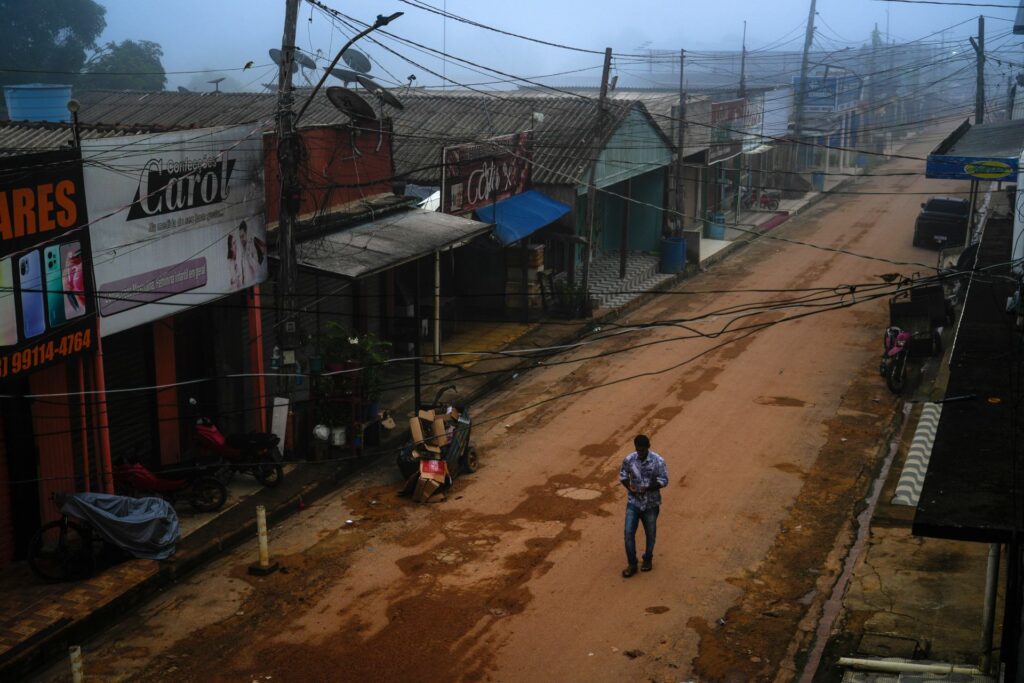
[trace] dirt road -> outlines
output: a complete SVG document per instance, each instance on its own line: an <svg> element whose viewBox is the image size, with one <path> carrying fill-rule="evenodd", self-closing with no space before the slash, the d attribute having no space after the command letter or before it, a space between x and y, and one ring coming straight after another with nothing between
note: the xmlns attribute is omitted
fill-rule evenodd
<svg viewBox="0 0 1024 683"><path fill-rule="evenodd" d="M394 497L397 475L388 466L360 478L334 497L284 522L272 534L272 551L288 572L255 579L244 573L255 552L245 547L171 590L88 647L88 669L97 676L180 681L720 681L787 680L800 670L821 608L851 537L854 514L877 470L898 406L877 374L876 361L886 317L885 298L789 321L812 308L781 307L738 318L729 308L790 298L795 294L748 292L875 282L882 273L922 270L763 238L630 315L629 323L682 319L720 311L685 328L661 326L625 333L558 357L562 360L617 353L531 371L474 411L481 423L473 433L484 463L477 474L458 480L450 501L421 507ZM836 195L778 229L786 237L874 256L933 263L935 254L911 247L911 230L921 197L913 194ZM664 493L654 571L623 580L622 519L626 496L615 475L637 432L646 432L669 465L670 483ZM845 188L849 192L944 192L961 187L909 175L864 179ZM922 172L922 161L894 160L874 173ZM645 373L649 374L532 407L539 400ZM692 335L719 333L727 325L771 324L753 333L734 331L710 338ZM922 158L934 142L930 137L901 151Z"/></svg>

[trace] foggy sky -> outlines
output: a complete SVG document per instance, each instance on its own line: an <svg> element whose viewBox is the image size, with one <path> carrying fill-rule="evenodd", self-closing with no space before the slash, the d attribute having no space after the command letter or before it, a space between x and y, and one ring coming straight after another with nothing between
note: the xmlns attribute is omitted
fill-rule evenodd
<svg viewBox="0 0 1024 683"><path fill-rule="evenodd" d="M639 47L674 50L739 50L745 18L748 50L775 44L786 50L801 50L810 0L619 0L521 0L517 2L447 0L448 11L480 22L549 41L598 50L608 46L621 53L634 53ZM281 44L285 0L178 0L172 3L132 0L97 0L107 8L107 27L100 40L146 39L162 45L169 87L201 83L217 74L170 73L199 70L221 70L239 86L254 90L277 77L266 50ZM535 76L593 66L579 75L551 78L543 82L557 84L596 78L602 57L553 48L503 36L433 15L395 0L325 0L327 4L368 23L379 13L406 12L387 31L473 62L520 76ZM1015 10L993 8L943 7L862 0L818 0L818 46L825 50L867 43L875 23L898 41L913 40L965 20L970 20L945 34L949 40L975 33L977 14L985 12L990 45L1002 44L1007 58L1021 60L1020 40L1007 37ZM300 6L296 45L307 51L321 50L330 59L347 38L304 1ZM380 62L370 74L385 84L393 82L386 69L399 81L415 73L417 85L439 85L440 80L363 39L358 47ZM381 41L423 65L462 83L478 83L495 78L478 74L381 37ZM257 67L246 71L236 70L252 59ZM446 0L428 0L431 5L442 6ZM618 62L619 69L637 68Z"/></svg>

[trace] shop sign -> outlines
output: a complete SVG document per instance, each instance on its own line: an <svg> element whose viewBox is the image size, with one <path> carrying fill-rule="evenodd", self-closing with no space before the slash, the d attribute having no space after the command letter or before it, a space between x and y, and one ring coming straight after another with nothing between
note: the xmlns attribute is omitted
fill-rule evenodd
<svg viewBox="0 0 1024 683"><path fill-rule="evenodd" d="M268 270L264 212L262 143L259 132L249 125L82 141L87 195L96 219L91 231L102 335L107 335L157 320L258 284L266 279Z"/></svg>
<svg viewBox="0 0 1024 683"><path fill-rule="evenodd" d="M442 153L442 163L444 171L444 189L442 193L442 213L466 213L479 207L499 201L524 191L529 179L531 156L531 133L527 131L493 138L479 143L470 143L445 148Z"/></svg>
<svg viewBox="0 0 1024 683"><path fill-rule="evenodd" d="M62 151L17 156L0 160L0 380L17 377L73 357L92 348L95 342L95 320L87 210L80 158L76 152Z"/></svg>

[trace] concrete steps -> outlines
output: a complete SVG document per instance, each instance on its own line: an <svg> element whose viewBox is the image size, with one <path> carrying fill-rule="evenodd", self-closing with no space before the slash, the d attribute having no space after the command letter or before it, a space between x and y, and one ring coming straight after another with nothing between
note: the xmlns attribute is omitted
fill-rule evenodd
<svg viewBox="0 0 1024 683"><path fill-rule="evenodd" d="M619 279L619 268L620 252L604 252L591 262L590 281L591 294L598 308L618 308L673 277L671 274L662 274L658 273L659 261L658 256L641 252L632 252L628 254L626 277ZM578 268L577 273L577 283L581 282L582 274Z"/></svg>

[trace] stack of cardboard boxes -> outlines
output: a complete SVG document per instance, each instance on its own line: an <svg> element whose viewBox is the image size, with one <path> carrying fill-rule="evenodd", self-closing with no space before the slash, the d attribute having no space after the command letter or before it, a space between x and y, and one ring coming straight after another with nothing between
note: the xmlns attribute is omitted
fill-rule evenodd
<svg viewBox="0 0 1024 683"><path fill-rule="evenodd" d="M526 265L526 292L524 297L523 270L524 249L520 247L513 247L506 250L506 286L505 291L507 308L522 309L527 303L530 308L540 308L542 305L540 277L546 273L544 266L544 245L530 245L525 249Z"/></svg>

